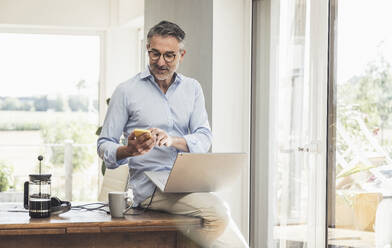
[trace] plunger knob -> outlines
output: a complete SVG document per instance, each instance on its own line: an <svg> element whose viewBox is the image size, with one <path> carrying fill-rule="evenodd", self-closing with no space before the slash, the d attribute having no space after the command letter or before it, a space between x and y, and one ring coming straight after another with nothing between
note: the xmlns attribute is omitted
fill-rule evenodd
<svg viewBox="0 0 392 248"><path fill-rule="evenodd" d="M43 156L41 155L39 155L38 158L39 162L40 160L39 165L39 173L41 176L41 161L43 160Z"/></svg>

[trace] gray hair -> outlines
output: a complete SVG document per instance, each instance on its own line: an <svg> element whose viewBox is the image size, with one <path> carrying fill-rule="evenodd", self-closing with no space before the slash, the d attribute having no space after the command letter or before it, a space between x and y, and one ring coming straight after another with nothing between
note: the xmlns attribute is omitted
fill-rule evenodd
<svg viewBox="0 0 392 248"><path fill-rule="evenodd" d="M150 29L147 35L147 43L149 46L151 38L155 35L164 36L162 37L171 36L177 39L182 49L184 45L183 42L185 38L185 33L177 24L167 21L161 21Z"/></svg>

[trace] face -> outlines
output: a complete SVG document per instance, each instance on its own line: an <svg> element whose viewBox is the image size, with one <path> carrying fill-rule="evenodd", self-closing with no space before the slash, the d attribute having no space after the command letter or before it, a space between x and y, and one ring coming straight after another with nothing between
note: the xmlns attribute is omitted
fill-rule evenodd
<svg viewBox="0 0 392 248"><path fill-rule="evenodd" d="M164 81L170 81L172 78L174 73L177 69L185 54L185 50L180 50L180 44L176 38L171 36L164 37L156 35L150 39L150 44L146 46L149 53L149 63L151 72L157 80Z"/></svg>

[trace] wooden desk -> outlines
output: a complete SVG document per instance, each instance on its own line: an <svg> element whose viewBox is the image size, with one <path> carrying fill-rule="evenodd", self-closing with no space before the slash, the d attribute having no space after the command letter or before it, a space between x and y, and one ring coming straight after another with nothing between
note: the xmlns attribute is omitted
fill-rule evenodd
<svg viewBox="0 0 392 248"><path fill-rule="evenodd" d="M47 247L94 247L98 248L103 247L170 247L198 247L195 243L183 236L177 228L184 227L201 228L201 219L151 211L147 211L140 215L128 215L124 218L113 218L104 212L98 211L72 210L66 213L48 218L40 219L33 219L29 217L28 213L18 212L6 212L0 209L0 247L38 247L42 248Z"/></svg>

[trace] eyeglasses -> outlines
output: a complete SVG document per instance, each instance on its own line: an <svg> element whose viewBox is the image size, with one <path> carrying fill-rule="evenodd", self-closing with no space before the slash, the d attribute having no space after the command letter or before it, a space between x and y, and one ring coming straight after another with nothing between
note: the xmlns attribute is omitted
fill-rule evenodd
<svg viewBox="0 0 392 248"><path fill-rule="evenodd" d="M152 50L149 50L148 52L149 56L152 61L158 61L160 59L161 55L163 55L164 60L168 63L170 63L174 61L176 56L176 54L172 52L168 52L163 54L160 53L160 52Z"/></svg>

